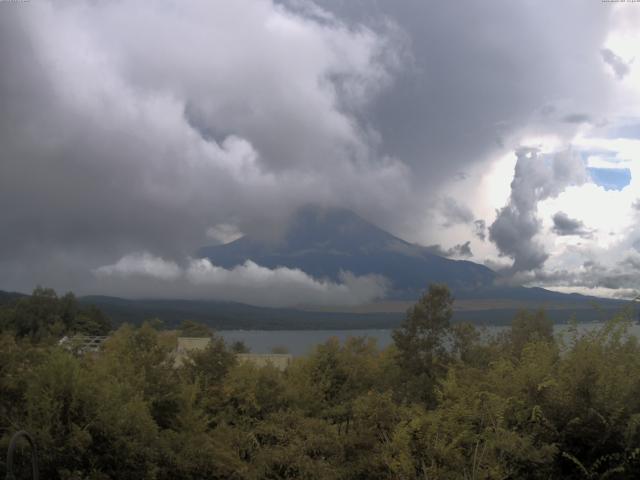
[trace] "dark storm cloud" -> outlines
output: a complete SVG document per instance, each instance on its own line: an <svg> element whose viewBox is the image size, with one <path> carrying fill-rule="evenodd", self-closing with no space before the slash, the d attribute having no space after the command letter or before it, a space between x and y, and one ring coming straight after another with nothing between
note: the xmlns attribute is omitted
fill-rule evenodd
<svg viewBox="0 0 640 480"><path fill-rule="evenodd" d="M468 225L474 236L483 241L486 241L486 233L487 229L485 220L479 219L475 219L473 212L466 206L460 203L452 197L445 197L441 200L439 211L444 219L442 226L446 228L458 225ZM468 257L472 256L469 246L470 242L466 242L465 244L459 245L442 253L437 253L445 256L459 256ZM438 244L433 247L438 248Z"/></svg>
<svg viewBox="0 0 640 480"><path fill-rule="evenodd" d="M312 202L348 207L395 233L415 233L423 228L416 221L428 206L437 206L457 172L487 163L495 152L514 147L525 132L570 134L578 127L534 114L555 98L571 99L562 111L599 111L607 101L606 75L598 56L609 24L599 5L572 1L543 8L536 2L380 2L344 1L273 3L267 0L223 2L56 2L44 1L3 4L0 19L0 202L5 206L0 213L0 252L1 288L28 290L38 283L87 291L101 288L91 272L136 252L147 252L180 264L205 242L212 226L232 224L240 231L270 233L295 207Z"/></svg>
<svg viewBox="0 0 640 480"><path fill-rule="evenodd" d="M486 239L486 230L487 232L486 222L483 220L479 219L474 221L474 233L476 237L483 241L487 240Z"/></svg>
<svg viewBox="0 0 640 480"><path fill-rule="evenodd" d="M494 139L503 138L508 149L513 143L513 134L526 127L547 128L548 119L534 119L533 113L549 103L549 98L572 99L566 108L598 107L607 100L598 86L607 90L599 52L607 32L607 13L600 4L576 1L544 6L532 1L454 2L339 0L323 0L318 3L342 18L374 25L384 18L399 25L407 34L412 56L411 67L397 73L393 89L372 102L367 119L382 135L384 151L397 156L410 164L415 172L414 181L420 185L429 176L431 186L447 180L470 164L483 161L487 155L500 149ZM575 125L550 125L558 133L574 131Z"/></svg>
<svg viewBox="0 0 640 480"><path fill-rule="evenodd" d="M619 79L623 79L630 71L630 67L628 63L624 61L621 57L617 55L611 50L607 48L601 50L602 58L611 68L615 74Z"/></svg>
<svg viewBox="0 0 640 480"><path fill-rule="evenodd" d="M570 218L565 212L560 211L552 216L553 226L552 231L560 236L579 236L583 238L588 238L592 237L593 233L591 230L587 229L582 221Z"/></svg>
<svg viewBox="0 0 640 480"><path fill-rule="evenodd" d="M84 3L36 2L4 9L0 22L0 100L3 106L0 127L0 200L5 207L0 214L3 231L0 241L1 288L29 289L38 282L63 288L92 288L91 269L114 262L131 252L148 252L181 262L206 241L211 227L233 221L239 230L267 232L301 202L328 202L336 198L347 203L363 198L371 208L396 209L407 195L406 168L400 161L375 155L368 134L351 115L339 109L343 100L354 110L389 81L392 65L386 63L385 51L392 48L384 34L344 26L338 19L316 24L264 1L181 4L179 17L170 4L133 1L124 8L120 2ZM331 81L338 76L342 91L339 99ZM384 193L396 189L393 201Z"/></svg>
<svg viewBox="0 0 640 480"><path fill-rule="evenodd" d="M445 223L444 226L450 226L458 224L467 224L473 222L474 216L469 208L450 197L445 197L442 201L440 210L445 219Z"/></svg>
<svg viewBox="0 0 640 480"><path fill-rule="evenodd" d="M470 246L470 241L460 244L458 244L448 249L444 249L441 245L438 244L430 245L426 247L430 252L440 256L447 257L451 257L468 258L473 256Z"/></svg>
<svg viewBox="0 0 640 480"><path fill-rule="evenodd" d="M464 242L466 243L455 245L452 249L448 250L453 253L453 256L464 257L471 257L474 255L473 254L470 247L470 241Z"/></svg>
<svg viewBox="0 0 640 480"><path fill-rule="evenodd" d="M568 186L583 184L587 179L587 173L582 159L570 151L562 152L552 156L542 155L535 148L518 150L514 178L511 185L511 193L508 204L498 211L497 218L489 228L490 239L495 243L501 254L513 259L512 273L540 269L548 258L543 246L534 238L541 231L541 222L537 215L537 206L539 201L557 196Z"/></svg>
<svg viewBox="0 0 640 480"><path fill-rule="evenodd" d="M585 114L577 113L573 113L575 114L570 114L563 117L562 120L567 123L571 123L576 124L591 122L591 118L589 115Z"/></svg>

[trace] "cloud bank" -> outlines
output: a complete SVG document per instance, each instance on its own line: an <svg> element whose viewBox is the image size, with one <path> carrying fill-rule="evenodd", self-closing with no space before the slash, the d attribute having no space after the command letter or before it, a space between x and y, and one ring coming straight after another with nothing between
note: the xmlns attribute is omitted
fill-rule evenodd
<svg viewBox="0 0 640 480"><path fill-rule="evenodd" d="M349 272L341 272L339 283L313 278L301 270L282 267L270 269L248 261L231 269L227 269L214 265L207 259L189 259L184 267L178 266L175 262L154 256L147 252L126 255L113 264L95 268L94 273L100 283L101 291L120 296L153 298L171 296L182 298L207 299L234 301L262 306L342 305L347 306L363 304L384 297L389 283L384 277L376 275L356 276Z"/></svg>
<svg viewBox="0 0 640 480"><path fill-rule="evenodd" d="M4 235L0 236L0 266L6 274L0 287L30 289L37 283L82 288L80 263L86 272L130 251L148 251L173 260L192 254L212 236L230 238L219 226L233 222L239 231L269 234L285 216L302 203L361 197L382 210L398 207L404 195L394 195L395 202L384 191L400 192L406 183L407 169L401 161L375 152L375 135L355 117L371 98L388 85L396 62L391 38L363 26L349 26L334 17L313 20L267 0L227 2L133 2L30 2L19 8L5 5L0 20L0 97L3 106L0 134L3 161L0 165L0 203L14 207L0 212Z"/></svg>
<svg viewBox="0 0 640 480"><path fill-rule="evenodd" d="M183 261L208 242L226 242L243 232L273 238L285 218L298 207L311 203L349 208L398 236L423 244L466 245L476 258L494 258L497 248L520 271L539 267L554 250L541 239L537 202L546 201L519 176L512 200L495 202L482 179L499 160L520 147L551 137L563 150L584 130L608 122L613 114L634 114L634 106L614 94L637 83L632 53L612 37L618 10L598 3L572 0L544 7L534 1L382 2L332 0L142 1L62 1L3 2L0 18L0 149L0 202L11 207L0 210L0 289L30 291L37 283L84 293L97 292L107 277L97 278L92 272L134 252L145 252L184 268ZM559 206L544 219L561 210L600 231L600 225ZM520 201L518 191L534 196L536 201ZM508 185L514 170L499 180ZM504 209L495 222L495 208Z"/></svg>

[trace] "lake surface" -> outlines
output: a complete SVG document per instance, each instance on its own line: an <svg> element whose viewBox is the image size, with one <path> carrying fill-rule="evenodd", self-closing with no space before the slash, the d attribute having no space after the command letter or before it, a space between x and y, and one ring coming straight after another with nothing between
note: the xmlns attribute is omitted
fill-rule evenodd
<svg viewBox="0 0 640 480"><path fill-rule="evenodd" d="M266 331L258 330L229 330L216 332L228 342L243 341L253 353L270 353L274 347L285 347L292 355L301 355L309 353L317 344L323 343L332 337L337 337L342 343L349 337L363 337L375 338L379 347L385 347L392 343L391 329L369 329L367 330L283 330L279 331L271 330ZM478 329L486 336L494 335L508 328L503 326L487 326ZM603 323L583 323L578 325L578 330L583 331L601 327ZM553 327L556 334L562 335L571 327L566 324L560 324ZM640 336L640 325L634 323L629 330L636 336Z"/></svg>

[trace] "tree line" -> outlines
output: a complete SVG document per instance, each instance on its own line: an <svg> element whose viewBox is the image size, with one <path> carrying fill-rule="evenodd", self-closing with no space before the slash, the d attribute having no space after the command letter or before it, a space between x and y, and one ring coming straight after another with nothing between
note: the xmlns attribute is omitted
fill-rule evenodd
<svg viewBox="0 0 640 480"><path fill-rule="evenodd" d="M74 332L103 333L109 329L107 318L90 308L78 308L71 296L58 297L49 290L0 306L0 446L6 448L11 434L23 428L32 433L39 447L41 478L62 479L472 479L623 479L640 478L640 347L624 311L601 327L585 331L574 327L563 337L554 336L552 325L542 312L521 312L505 332L488 338L470 324L450 324L453 300L447 287L433 284L393 333L393 345L381 350L372 339L353 337L342 344L335 338L317 346L309 355L296 358L286 371L236 363L235 349L214 334L207 349L193 353L177 369L172 358L177 336L149 322L138 327L123 325L114 331L99 354L77 355L56 345L60 335ZM188 331L209 334L197 325L187 323Z"/></svg>

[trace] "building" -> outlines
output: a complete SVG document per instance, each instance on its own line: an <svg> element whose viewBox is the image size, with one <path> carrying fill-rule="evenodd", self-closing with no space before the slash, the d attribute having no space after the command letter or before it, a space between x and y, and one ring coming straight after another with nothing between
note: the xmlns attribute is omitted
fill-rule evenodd
<svg viewBox="0 0 640 480"><path fill-rule="evenodd" d="M110 337L106 336L97 336L76 334L72 336L64 336L57 344L67 350L78 354L93 353L100 351L104 342Z"/></svg>
<svg viewBox="0 0 640 480"><path fill-rule="evenodd" d="M257 367L263 367L270 364L277 369L283 371L287 369L293 358L291 354L253 354L250 353L246 354L237 354L236 357L239 363L251 363Z"/></svg>
<svg viewBox="0 0 640 480"><path fill-rule="evenodd" d="M210 342L210 338L206 337L178 337L177 341L177 345L175 353L175 366L180 367L183 363L185 358L190 352L204 350Z"/></svg>
<svg viewBox="0 0 640 480"><path fill-rule="evenodd" d="M279 370L283 371L287 369L293 358L291 354L261 354L244 353L235 355L240 364L246 363L250 363L258 367L263 367L271 365ZM177 346L175 354L175 363L176 367L181 366L187 354L194 351L204 350L210 342L210 338L182 337L178 337L177 342Z"/></svg>

